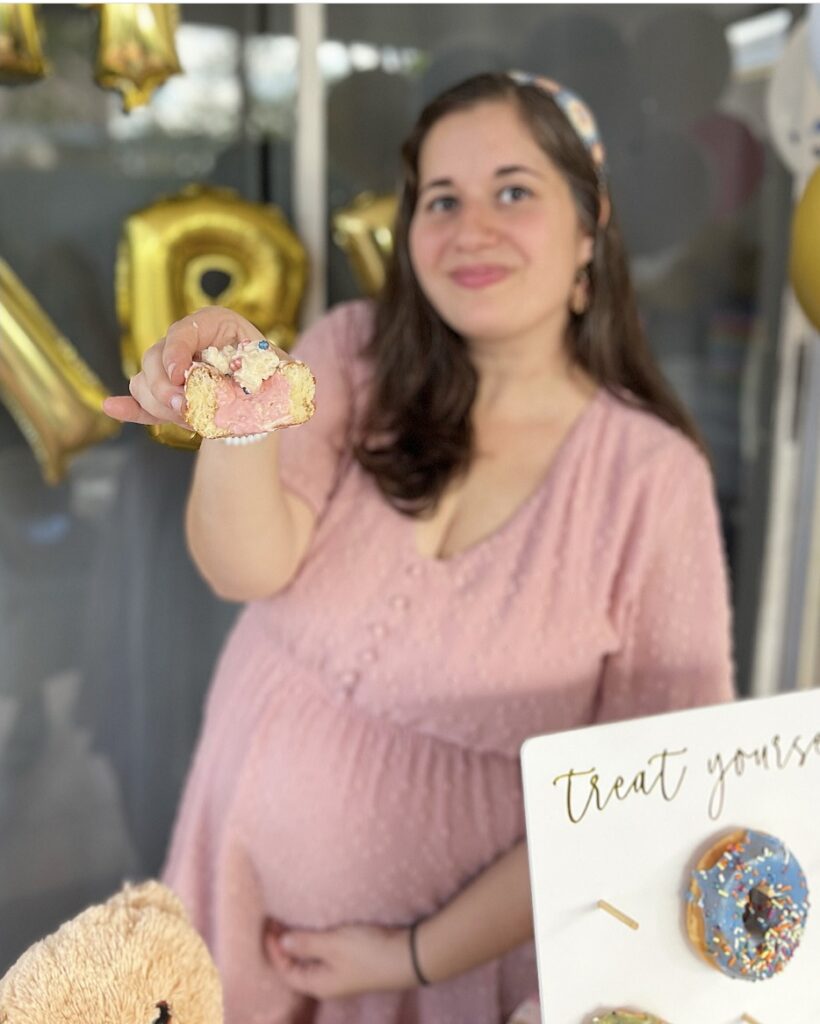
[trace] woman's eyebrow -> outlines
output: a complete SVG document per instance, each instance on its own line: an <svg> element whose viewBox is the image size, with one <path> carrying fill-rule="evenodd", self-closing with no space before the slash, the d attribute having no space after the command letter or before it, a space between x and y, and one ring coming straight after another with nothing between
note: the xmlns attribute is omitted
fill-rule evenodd
<svg viewBox="0 0 820 1024"><path fill-rule="evenodd" d="M537 171L524 165L509 165L497 168L493 175L496 177L501 177L517 173L526 173L538 178L544 177ZM419 195L428 190L439 187L452 188L454 184L453 180L449 178L437 178L423 185L419 191Z"/></svg>
<svg viewBox="0 0 820 1024"><path fill-rule="evenodd" d="M498 168L495 172L496 177L523 172L539 178L543 176L537 171L524 165L511 165Z"/></svg>
<svg viewBox="0 0 820 1024"><path fill-rule="evenodd" d="M427 183L420 188L419 193L420 194L431 188L442 187L453 187L453 183L452 179L446 178L439 178Z"/></svg>

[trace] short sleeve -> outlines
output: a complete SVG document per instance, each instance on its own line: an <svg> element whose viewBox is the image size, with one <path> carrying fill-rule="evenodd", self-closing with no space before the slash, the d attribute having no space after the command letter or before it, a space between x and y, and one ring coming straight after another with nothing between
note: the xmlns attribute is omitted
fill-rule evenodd
<svg viewBox="0 0 820 1024"><path fill-rule="evenodd" d="M726 563L711 471L705 458L687 442L672 455L663 457L650 474L640 508L636 513L613 597L612 620L621 642L620 648L606 657L603 668L596 722L614 721L728 701L734 697L730 599Z"/></svg>
<svg viewBox="0 0 820 1024"><path fill-rule="evenodd" d="M282 431L280 438L280 476L284 487L307 502L318 517L322 514L350 455L352 426L357 407L361 406L367 376L360 351L369 338L373 321L372 305L367 302L353 302L336 307L300 336L290 354L308 365L316 380L315 413L309 421Z"/></svg>

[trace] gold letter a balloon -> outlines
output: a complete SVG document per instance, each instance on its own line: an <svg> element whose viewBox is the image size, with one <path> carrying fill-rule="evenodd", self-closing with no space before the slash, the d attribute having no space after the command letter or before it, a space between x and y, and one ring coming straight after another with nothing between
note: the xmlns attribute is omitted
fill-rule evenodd
<svg viewBox="0 0 820 1024"><path fill-rule="evenodd" d="M0 260L0 398L12 414L37 456L46 481L54 485L63 477L69 459L84 448L119 433L119 425L102 412L101 405L108 393L66 339L61 335L36 301L4 261Z"/></svg>
<svg viewBox="0 0 820 1024"><path fill-rule="evenodd" d="M178 20L178 4L132 4L100 4L100 34L95 76L101 86L122 92L124 109L128 111L148 103L154 90L171 76L181 71L175 45L174 35Z"/></svg>

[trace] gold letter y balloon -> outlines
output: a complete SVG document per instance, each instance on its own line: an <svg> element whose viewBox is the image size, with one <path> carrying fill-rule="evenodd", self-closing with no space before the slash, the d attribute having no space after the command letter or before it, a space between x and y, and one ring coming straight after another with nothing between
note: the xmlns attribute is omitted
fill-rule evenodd
<svg viewBox="0 0 820 1024"><path fill-rule="evenodd" d="M35 453L47 483L55 484L63 477L69 459L83 449L118 433L120 425L102 413L101 404L108 393L71 345L59 332L32 296L4 261L0 259L0 399L6 404Z"/></svg>
<svg viewBox="0 0 820 1024"><path fill-rule="evenodd" d="M367 295L374 296L379 292L384 283L387 262L393 250L393 226L396 214L397 200L395 195L374 196L370 193L362 193L356 197L350 205L335 212L332 219L335 241L348 257L351 268L359 284Z"/></svg>
<svg viewBox="0 0 820 1024"><path fill-rule="evenodd" d="M292 342L306 275L306 254L298 238L276 208L242 200L232 190L193 185L174 196L160 200L126 219L118 253L116 275L117 309L123 333L122 347L123 371L130 378L139 371L144 353L160 339L172 323L204 306L218 304L236 310L284 349ZM199 435L171 424L146 428L157 441L176 447L197 448Z"/></svg>

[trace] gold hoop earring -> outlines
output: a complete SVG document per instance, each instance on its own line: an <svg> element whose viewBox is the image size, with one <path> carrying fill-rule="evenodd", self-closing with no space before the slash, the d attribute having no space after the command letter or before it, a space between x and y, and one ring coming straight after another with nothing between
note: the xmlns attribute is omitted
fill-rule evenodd
<svg viewBox="0 0 820 1024"><path fill-rule="evenodd" d="M591 299L590 290L591 292L590 279L588 267L582 267L576 274L570 298L569 306L572 313L578 316L582 315L588 310Z"/></svg>

